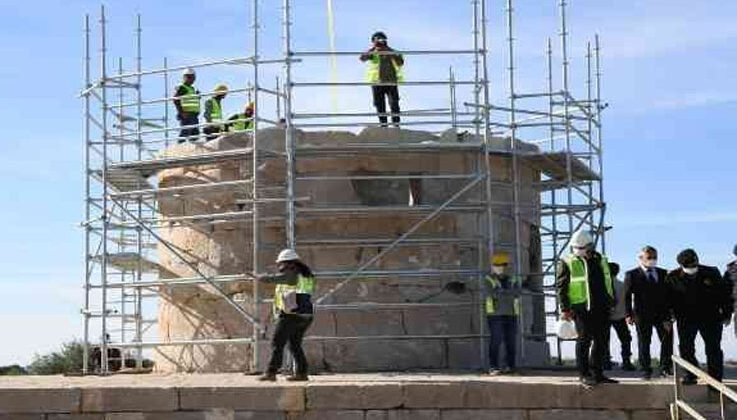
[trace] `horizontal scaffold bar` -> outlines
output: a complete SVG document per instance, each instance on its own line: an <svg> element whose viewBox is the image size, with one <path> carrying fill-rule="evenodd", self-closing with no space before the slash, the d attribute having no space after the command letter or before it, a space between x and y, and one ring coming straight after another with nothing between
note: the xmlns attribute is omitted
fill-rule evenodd
<svg viewBox="0 0 737 420"><path fill-rule="evenodd" d="M372 53L381 56L389 56L398 54L407 55L446 55L459 54L464 55L479 53L477 54L482 54L486 51L482 49L475 50L471 49L472 50L410 50L402 51L398 50L381 52L380 50ZM290 54L296 57L323 56L359 56L365 53L365 51L295 51Z"/></svg>

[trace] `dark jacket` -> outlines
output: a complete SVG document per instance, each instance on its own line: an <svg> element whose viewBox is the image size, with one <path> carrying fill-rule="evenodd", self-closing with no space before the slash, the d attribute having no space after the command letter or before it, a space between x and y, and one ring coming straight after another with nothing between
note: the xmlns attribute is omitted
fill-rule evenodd
<svg viewBox="0 0 737 420"><path fill-rule="evenodd" d="M643 321L654 322L664 321L670 319L670 306L668 297L667 270L660 268L655 268L657 279L656 283L651 282L641 267L638 267L625 272L625 301L626 315Z"/></svg>
<svg viewBox="0 0 737 420"><path fill-rule="evenodd" d="M718 269L714 267L699 265L697 274L690 276L685 274L681 268L671 271L667 278L669 298L677 320L709 322L721 322L731 318L733 311L733 286L731 282L725 281Z"/></svg>
<svg viewBox="0 0 737 420"><path fill-rule="evenodd" d="M604 312L609 313L614 304L614 299L608 295L601 266L601 254L594 252L590 257L585 259L587 265L589 293L591 301L590 306L592 312ZM570 273L567 264L561 259L558 263L556 285L558 298L562 311L572 310L577 311L583 311L587 310L587 304L571 305L568 295L568 287L570 283Z"/></svg>

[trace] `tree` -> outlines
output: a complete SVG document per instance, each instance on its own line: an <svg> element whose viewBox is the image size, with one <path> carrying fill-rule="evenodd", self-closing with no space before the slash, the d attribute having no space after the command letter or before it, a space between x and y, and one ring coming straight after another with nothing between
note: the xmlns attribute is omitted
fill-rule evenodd
<svg viewBox="0 0 737 420"><path fill-rule="evenodd" d="M82 371L83 361L83 344L79 341L75 340L62 344L60 351L47 354L42 356L36 355L28 368L28 373L34 375L51 375L69 373L78 373Z"/></svg>
<svg viewBox="0 0 737 420"><path fill-rule="evenodd" d="M15 365L0 366L0 376L8 376L27 375L28 373L26 369L18 364L13 364Z"/></svg>

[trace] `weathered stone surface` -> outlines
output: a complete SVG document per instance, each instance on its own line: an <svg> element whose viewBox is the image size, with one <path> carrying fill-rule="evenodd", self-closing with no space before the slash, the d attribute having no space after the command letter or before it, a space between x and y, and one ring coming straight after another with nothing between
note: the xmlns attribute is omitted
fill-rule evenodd
<svg viewBox="0 0 737 420"><path fill-rule="evenodd" d="M235 420L286 420L288 415L284 412L274 411L237 411L235 414Z"/></svg>
<svg viewBox="0 0 737 420"><path fill-rule="evenodd" d="M288 419L291 420L364 420L364 412L360 410L316 410L314 411L309 411L301 413L290 413Z"/></svg>
<svg viewBox="0 0 737 420"><path fill-rule="evenodd" d="M528 420L527 414L525 410L495 409L450 409L441 411L441 420L515 420Z"/></svg>
<svg viewBox="0 0 737 420"><path fill-rule="evenodd" d="M0 414L0 420L46 420L47 416L46 418L44 414Z"/></svg>
<svg viewBox="0 0 737 420"><path fill-rule="evenodd" d="M180 409L185 410L217 408L225 407L236 410L268 411L272 410L299 411L304 410L304 388L296 386L280 387L276 386L262 387L240 387L183 388L179 390L180 398Z"/></svg>
<svg viewBox="0 0 737 420"><path fill-rule="evenodd" d="M175 411L178 407L178 396L176 388L121 388L106 387L106 388L82 389L82 412L104 412L127 411L147 411L151 412L162 411Z"/></svg>
<svg viewBox="0 0 737 420"><path fill-rule="evenodd" d="M403 385L404 393L404 402L403 406L409 408L459 408L464 406L464 388L461 382L449 382L447 383L437 382L431 383L407 383Z"/></svg>
<svg viewBox="0 0 737 420"><path fill-rule="evenodd" d="M464 405L469 408L525 408L580 407L580 396L578 391L582 388L576 384L509 383L505 382L470 382L464 382ZM532 394L536 398L529 398Z"/></svg>
<svg viewBox="0 0 737 420"><path fill-rule="evenodd" d="M529 410L529 420L629 420L629 416L627 412L620 410L587 410L565 409L550 409L546 410Z"/></svg>
<svg viewBox="0 0 737 420"><path fill-rule="evenodd" d="M46 420L104 420L104 414L98 413L77 413L75 414L49 414L46 416ZM0 419L5 420L1 415Z"/></svg>
<svg viewBox="0 0 737 420"><path fill-rule="evenodd" d="M440 410L428 409L398 409L396 410L367 410L365 416L365 420L440 420Z"/></svg>
<svg viewBox="0 0 737 420"><path fill-rule="evenodd" d="M481 351L487 351L486 340L481 341L477 339L468 338L470 339L447 339L447 346L448 351L447 360L447 368L452 369L481 369L483 366L481 356Z"/></svg>
<svg viewBox="0 0 737 420"><path fill-rule="evenodd" d="M443 340L435 339L406 339L402 340L366 339L367 340L332 341L324 347L325 357L336 371L352 370L363 371L380 371L431 368L445 365L445 346Z"/></svg>
<svg viewBox="0 0 737 420"><path fill-rule="evenodd" d="M0 414L11 413L60 413L79 412L81 394L79 390L75 389L27 389L4 389L0 390Z"/></svg>
<svg viewBox="0 0 737 420"><path fill-rule="evenodd" d="M404 328L402 320L402 312L398 310L370 310L343 311L336 317L337 327L337 336L343 336L354 337L372 335L403 335L407 333Z"/></svg>
<svg viewBox="0 0 737 420"><path fill-rule="evenodd" d="M631 413L631 420L671 420L670 414L668 410L638 410Z"/></svg>
<svg viewBox="0 0 737 420"><path fill-rule="evenodd" d="M325 385L319 384L311 386L306 389L306 409L311 410L344 409L371 409L396 408L401 406L403 402L402 388L400 384L385 383L379 384L360 385L352 387L350 392L345 392L345 385Z"/></svg>
<svg viewBox="0 0 737 420"><path fill-rule="evenodd" d="M595 387L593 390L578 389L578 396L576 398L582 408L621 408L633 410L638 409L661 409L667 406L673 399L673 387L667 384L643 387L637 387L637 393L627 387L638 386L633 384L619 384L617 385L608 385Z"/></svg>

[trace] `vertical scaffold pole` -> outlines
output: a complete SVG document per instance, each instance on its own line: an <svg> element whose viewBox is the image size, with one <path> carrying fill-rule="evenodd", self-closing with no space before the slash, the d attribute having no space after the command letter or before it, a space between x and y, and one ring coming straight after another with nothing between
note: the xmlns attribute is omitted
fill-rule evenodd
<svg viewBox="0 0 737 420"><path fill-rule="evenodd" d="M142 33L141 16L139 12L136 17L136 69L137 73L136 82L136 129L137 133L136 140L137 158L140 162L142 158L143 150L142 129L143 125L142 114L142 79L141 75L142 67ZM142 288L136 287L134 291L135 319L135 340L138 344L142 342ZM143 262L143 233L142 228L139 224L136 228L136 253L138 257L135 282L142 282ZM143 361L143 349L140 345L136 347L136 368L141 369ZM140 195L136 201L137 219L143 220L143 199ZM139 189L144 188L139 182Z"/></svg>
<svg viewBox="0 0 737 420"><path fill-rule="evenodd" d="M295 155L294 132L292 120L292 65L291 60L292 56L291 45L291 0L283 0L283 53L285 62L284 67L284 88L285 92L284 101L285 137L286 167L286 190L287 194L286 201L286 245L290 248L295 248L295 222L294 175Z"/></svg>
<svg viewBox="0 0 737 420"><path fill-rule="evenodd" d="M259 58L259 15L258 0L252 0L253 58L253 83L254 87L253 96L254 109L253 114L252 149L252 169L251 173L252 179L251 185L252 199L252 266L254 277L260 272L259 261L260 245L259 231L258 178L258 134L260 106L259 101L259 67L258 62ZM252 371L257 371L260 357L259 346L259 329L253 324L252 333ZM258 281L253 281L253 298L255 321L260 324L260 293Z"/></svg>
<svg viewBox="0 0 737 420"><path fill-rule="evenodd" d="M570 117L569 100L569 68L567 38L566 7L566 0L560 0L560 30L562 61L562 96L564 109L563 110L566 163L566 172L567 206L566 213L568 220L568 230L570 236L573 232L573 187L571 146L570 125L571 121Z"/></svg>
<svg viewBox="0 0 737 420"><path fill-rule="evenodd" d="M586 84L587 100L586 104L587 114L587 121L586 131L588 139L587 144L588 151L586 164L590 167L593 166L594 149L593 144L593 131L592 98L592 60L591 43L587 41L586 48ZM587 200L589 205L592 206L595 204L594 191L594 181L588 181L588 196ZM595 218L595 212L591 211L588 217L591 230L596 232L597 239L600 232L600 230L595 228L594 220Z"/></svg>
<svg viewBox="0 0 737 420"><path fill-rule="evenodd" d="M483 157L485 164L486 176L485 176L487 232L486 230L487 237L485 253L485 269L489 270L489 257L494 251L494 239L493 214L491 206L492 197L491 178L492 170L489 155L491 139L490 126L490 95L488 77L487 29L486 12L486 0L480 0L481 45L482 49L481 56L483 99ZM482 299L479 306L480 308L484 307L483 303L486 297L484 291L483 282L485 281L483 273L479 278L480 295ZM481 345L481 349L484 366L488 366L488 361L486 356L485 346ZM483 330L482 325L485 323L480 324L480 330ZM484 313L483 309L479 310Z"/></svg>
<svg viewBox="0 0 737 420"><path fill-rule="evenodd" d="M473 89L474 99L474 117L475 135L477 139L481 136L480 130L481 126L481 119L480 114L481 110L480 103L480 95L482 87L479 82L480 80L480 65L479 42L479 9L478 0L472 0L473 16L472 28L473 38L473 45L474 53L473 57L474 71L474 81L475 81Z"/></svg>
<svg viewBox="0 0 737 420"><path fill-rule="evenodd" d="M83 337L83 375L88 374L89 368L89 359L90 285L91 268L90 253L90 234L92 227L90 221L91 214L90 205L91 200L90 191L90 99L88 89L90 89L90 33L89 14L86 14L84 20L84 49L85 53L83 66L84 78L84 89L88 91L84 96L84 112L83 125L85 174L84 177L85 201L85 221L84 228L85 232L84 249L85 254L84 293L84 309L82 313L84 326Z"/></svg>
<svg viewBox="0 0 737 420"><path fill-rule="evenodd" d="M547 62L547 78L548 100L549 143L551 152L555 152L555 138L554 119L553 115L554 111L553 78L552 41L548 37L546 50ZM550 192L551 196L551 205L552 217L551 221L552 237L552 260L554 277L553 284L557 276L557 263L555 259L558 255L559 235L557 221L558 216L557 211L557 187L553 185ZM560 338L555 336L558 364L562 366L562 346ZM555 298L555 316L557 322L560 310L560 303Z"/></svg>
<svg viewBox="0 0 737 420"><path fill-rule="evenodd" d="M125 114L125 109L123 105L125 97L122 77L117 78L119 83L118 90L118 115L117 119L119 140L118 141L118 157L119 161L124 161L125 157L125 143L121 140L125 137L127 128ZM128 274L126 270L120 270L120 278L121 288L116 292L120 293L120 342L125 343L127 338L126 333L126 325L128 315L126 301L127 290L125 284ZM118 252L123 252L125 246L123 242L127 233L121 229L118 234L118 239L120 242L116 247ZM118 56L118 76L123 75L123 58ZM125 366L126 359L125 352L121 352L121 366Z"/></svg>
<svg viewBox="0 0 737 420"><path fill-rule="evenodd" d="M168 99L164 104L164 125L165 131L164 135L165 139L165 149L167 149L169 145L169 110L170 102ZM163 57L163 65L164 73L163 71L164 93L164 98L169 98L169 82L168 61L167 57Z"/></svg>
<svg viewBox="0 0 737 420"><path fill-rule="evenodd" d="M109 135L107 127L107 102L106 45L106 28L105 7L101 4L100 15L100 30L101 40L100 63L100 78L101 100L102 113L101 117L102 133L102 168L101 172L102 192L102 255L100 267L101 275L101 336L100 340L101 362L100 372L104 375L108 373L108 349L107 316L107 295L108 231L109 216L108 211L108 187L107 183L108 167L108 147Z"/></svg>
<svg viewBox="0 0 737 420"><path fill-rule="evenodd" d="M601 74L600 51L601 49L599 35L595 33L595 44L594 49L595 53L596 101L597 140L598 152L599 174L599 196L600 208L601 244L602 253L606 254L606 230L605 221L606 207L604 199L604 183L603 160L602 127L601 111L604 107L601 102Z"/></svg>
<svg viewBox="0 0 737 420"><path fill-rule="evenodd" d="M513 4L513 0L507 0L507 30L508 54L509 109L510 143L512 166L512 190L513 194L512 207L514 226L514 246L515 276L520 279L523 275L522 262L520 210L520 190L519 179L520 175L519 158L517 151L516 103L515 84L514 49ZM524 327L522 322L518 323L519 332L518 336L521 353L524 359Z"/></svg>
<svg viewBox="0 0 737 420"><path fill-rule="evenodd" d="M456 94L455 77L452 66L449 69L449 95L450 103L451 121L451 125L454 133L458 132L457 131L457 109Z"/></svg>

